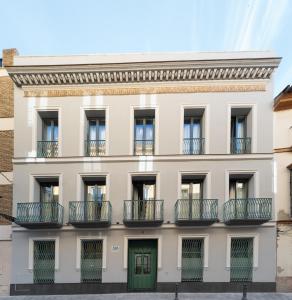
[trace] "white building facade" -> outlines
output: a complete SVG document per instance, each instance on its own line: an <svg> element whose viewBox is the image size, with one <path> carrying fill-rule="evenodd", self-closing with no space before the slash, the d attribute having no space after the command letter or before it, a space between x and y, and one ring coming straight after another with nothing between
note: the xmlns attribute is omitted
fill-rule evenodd
<svg viewBox="0 0 292 300"><path fill-rule="evenodd" d="M273 86L272 82L273 72L281 60L269 52L235 52L231 53L197 53L106 55L52 57L33 57L17 56L8 71L15 84L15 141L13 210L17 225L13 226L13 252L11 294L37 294L125 292L138 290L173 291L177 282L181 291L238 291L246 281L251 291L273 291L276 287L276 229L273 193Z"/></svg>

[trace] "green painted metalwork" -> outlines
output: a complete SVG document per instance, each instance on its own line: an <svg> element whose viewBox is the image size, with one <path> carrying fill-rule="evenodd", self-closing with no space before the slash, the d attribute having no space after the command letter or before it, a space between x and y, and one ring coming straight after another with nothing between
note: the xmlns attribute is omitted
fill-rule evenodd
<svg viewBox="0 0 292 300"><path fill-rule="evenodd" d="M34 258L33 273L34 283L46 284L53 283L54 283L55 273L55 241L34 241Z"/></svg>
<svg viewBox="0 0 292 300"><path fill-rule="evenodd" d="M46 158L50 158L57 157L58 155L58 141L38 141L37 144L37 157Z"/></svg>
<svg viewBox="0 0 292 300"><path fill-rule="evenodd" d="M203 281L203 271L204 245L204 239L182 239L182 258L181 281Z"/></svg>
<svg viewBox="0 0 292 300"><path fill-rule="evenodd" d="M246 199L231 199L224 203L224 221L235 220L270 220L272 216L272 198L248 198Z"/></svg>
<svg viewBox="0 0 292 300"><path fill-rule="evenodd" d="M200 220L216 220L218 217L218 199L178 199L175 205L175 220L180 221L187 220L185 221Z"/></svg>
<svg viewBox="0 0 292 300"><path fill-rule="evenodd" d="M156 287L157 273L157 240L130 240L128 249L128 286L129 290L152 290Z"/></svg>
<svg viewBox="0 0 292 300"><path fill-rule="evenodd" d="M85 150L86 156L94 157L98 156L102 156L105 155L105 151L106 141L104 140L86 140L85 143Z"/></svg>
<svg viewBox="0 0 292 300"><path fill-rule="evenodd" d="M73 201L69 203L69 223L89 223L104 222L111 223L112 209L111 203L108 201Z"/></svg>
<svg viewBox="0 0 292 300"><path fill-rule="evenodd" d="M16 223L21 224L28 223L32 224L33 223L50 223L63 224L63 214L64 208L59 203L55 202L32 202L28 203L17 203L17 214Z"/></svg>
<svg viewBox="0 0 292 300"><path fill-rule="evenodd" d="M247 138L231 138L231 148L230 150L232 154L246 154L251 153L251 138L249 137L245 137Z"/></svg>
<svg viewBox="0 0 292 300"><path fill-rule="evenodd" d="M253 265L253 238L231 238L231 254L230 277L230 281L252 281Z"/></svg>
<svg viewBox="0 0 292 300"><path fill-rule="evenodd" d="M101 282L102 280L102 252L103 244L102 240L82 240L81 243L81 282Z"/></svg>
<svg viewBox="0 0 292 300"><path fill-rule="evenodd" d="M204 154L205 152L205 138L184 138L183 141L183 154L190 155L195 155Z"/></svg>
<svg viewBox="0 0 292 300"><path fill-rule="evenodd" d="M163 221L163 207L164 201L162 200L125 200L124 203L124 221Z"/></svg>

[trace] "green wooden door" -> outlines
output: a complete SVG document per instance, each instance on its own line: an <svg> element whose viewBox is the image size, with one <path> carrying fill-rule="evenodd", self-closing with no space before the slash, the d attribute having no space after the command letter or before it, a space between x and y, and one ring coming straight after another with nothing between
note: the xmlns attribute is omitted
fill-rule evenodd
<svg viewBox="0 0 292 300"><path fill-rule="evenodd" d="M157 240L129 240L128 251L128 290L151 290L155 289L156 285L157 273Z"/></svg>

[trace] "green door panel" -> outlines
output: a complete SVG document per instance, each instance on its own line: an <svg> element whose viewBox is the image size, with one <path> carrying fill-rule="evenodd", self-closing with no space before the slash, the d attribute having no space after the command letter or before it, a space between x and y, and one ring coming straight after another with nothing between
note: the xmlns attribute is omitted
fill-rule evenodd
<svg viewBox="0 0 292 300"><path fill-rule="evenodd" d="M129 290L151 290L155 289L156 285L157 273L157 240L129 240L128 251L128 286Z"/></svg>

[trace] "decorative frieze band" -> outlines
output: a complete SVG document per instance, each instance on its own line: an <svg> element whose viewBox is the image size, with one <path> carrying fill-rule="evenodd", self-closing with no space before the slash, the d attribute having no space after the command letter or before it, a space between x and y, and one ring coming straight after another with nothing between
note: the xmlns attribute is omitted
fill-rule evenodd
<svg viewBox="0 0 292 300"><path fill-rule="evenodd" d="M209 85L168 85L166 86L162 85L156 86L158 85L123 86L119 85L120 86L87 87L81 86L83 87L48 88L43 87L27 88L24 89L24 97L54 97L77 96L85 96L108 95L125 95L148 94L157 94L180 93L202 93L225 92L244 92L265 91L265 83L261 84L231 84Z"/></svg>

